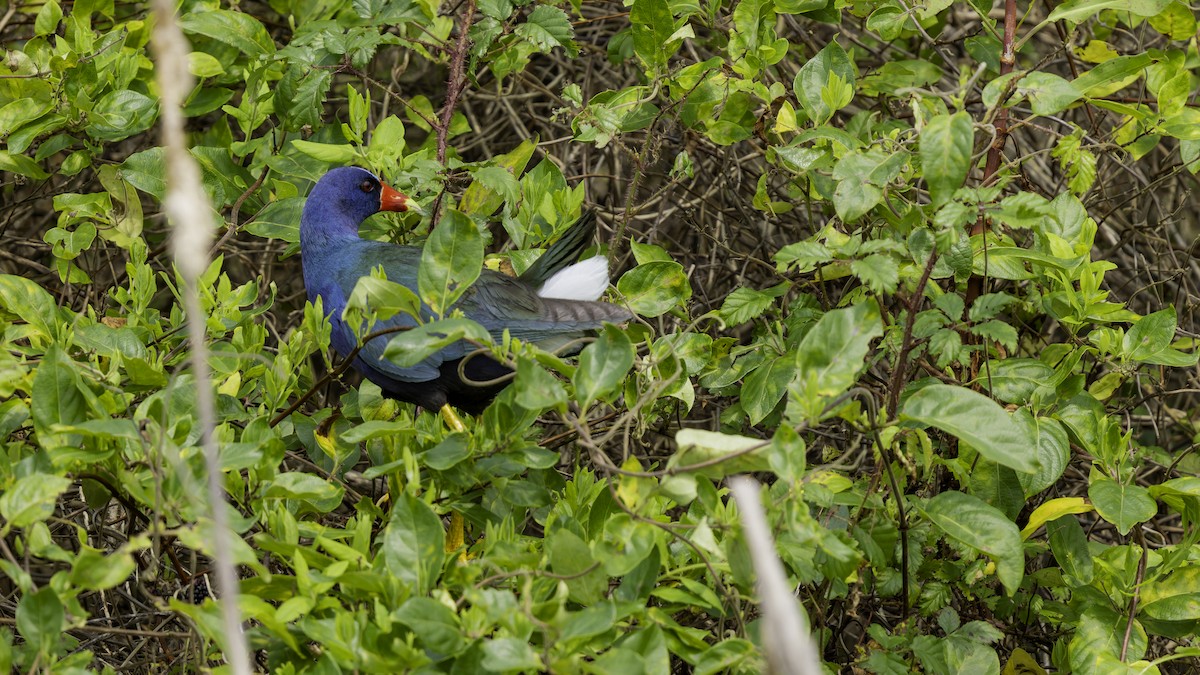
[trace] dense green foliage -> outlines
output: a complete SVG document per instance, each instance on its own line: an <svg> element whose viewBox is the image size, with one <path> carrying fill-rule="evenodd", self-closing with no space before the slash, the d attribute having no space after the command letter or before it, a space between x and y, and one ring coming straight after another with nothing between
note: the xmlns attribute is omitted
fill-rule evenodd
<svg viewBox="0 0 1200 675"><path fill-rule="evenodd" d="M1200 115L1191 98L1200 68L1194 13L1180 0L1082 0L1018 8L1015 70L1002 75L1003 8L938 0L631 0L627 2L277 0L229 4L183 1L180 24L192 42L191 140L222 234L201 291L218 400L217 438L238 534L242 613L261 668L276 672L760 672L764 666L753 573L723 477L752 472L762 480L779 553L831 670L851 665L873 673L1014 672L1168 672L1198 655L1199 580L1194 299L1185 188L1200 156ZM212 540L183 312L160 205L165 188L148 17L139 3L9 4L0 15L0 331L0 491L0 670L196 670L221 663L219 611L204 591ZM617 281L610 299L629 304L641 320L605 330L571 361L511 341L487 347L516 366L513 385L462 433L349 377L321 380L335 365L322 309L303 303L296 234L305 192L330 165L366 165L426 206L427 213L372 218L363 236L426 243L419 291L434 308L448 307L482 265L524 267L587 206L601 206ZM487 340L471 322L452 317L389 338L388 357L408 364L458 336ZM364 320L414 310L416 296L382 279L366 278L346 312ZM448 514L466 516L466 548L445 547Z"/></svg>

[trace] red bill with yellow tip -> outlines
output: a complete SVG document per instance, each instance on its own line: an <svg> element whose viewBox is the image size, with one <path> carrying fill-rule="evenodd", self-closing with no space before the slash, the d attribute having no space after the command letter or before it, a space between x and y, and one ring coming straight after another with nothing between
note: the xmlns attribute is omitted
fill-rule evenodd
<svg viewBox="0 0 1200 675"><path fill-rule="evenodd" d="M380 210L386 211L403 212L408 211L413 204L411 199L406 195L396 190L385 184L382 184L380 200Z"/></svg>

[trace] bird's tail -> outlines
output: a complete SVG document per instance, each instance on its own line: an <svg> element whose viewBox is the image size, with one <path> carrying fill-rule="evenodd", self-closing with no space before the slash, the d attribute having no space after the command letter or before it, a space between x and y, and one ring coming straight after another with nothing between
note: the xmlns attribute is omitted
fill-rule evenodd
<svg viewBox="0 0 1200 675"><path fill-rule="evenodd" d="M520 279L535 288L539 288L558 272L575 263L583 252L592 242L595 232L595 211L589 209L573 224L566 231L532 266L521 275Z"/></svg>

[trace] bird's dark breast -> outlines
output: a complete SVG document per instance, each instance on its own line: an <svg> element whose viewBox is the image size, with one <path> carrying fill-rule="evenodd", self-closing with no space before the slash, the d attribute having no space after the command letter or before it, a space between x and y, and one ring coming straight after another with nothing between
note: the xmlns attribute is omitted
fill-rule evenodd
<svg viewBox="0 0 1200 675"><path fill-rule="evenodd" d="M380 386L385 396L401 401L415 404L435 412L447 403L467 413L476 415L481 414L494 398L511 382L511 378L503 377L513 372L488 356L479 355L445 362L439 367L439 376L435 379L423 382L406 382L389 378L362 363L360 368L370 379Z"/></svg>

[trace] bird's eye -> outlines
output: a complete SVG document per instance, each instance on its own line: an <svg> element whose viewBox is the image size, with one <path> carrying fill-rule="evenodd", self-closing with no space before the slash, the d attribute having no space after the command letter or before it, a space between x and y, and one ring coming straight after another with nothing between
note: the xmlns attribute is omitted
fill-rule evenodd
<svg viewBox="0 0 1200 675"><path fill-rule="evenodd" d="M370 193L376 188L373 182L369 180L364 180L359 186L361 190L365 193Z"/></svg>

